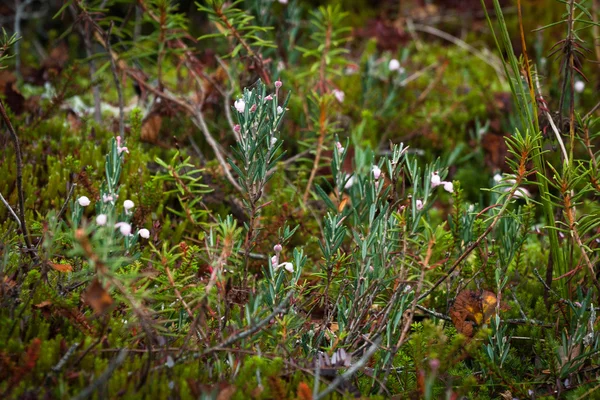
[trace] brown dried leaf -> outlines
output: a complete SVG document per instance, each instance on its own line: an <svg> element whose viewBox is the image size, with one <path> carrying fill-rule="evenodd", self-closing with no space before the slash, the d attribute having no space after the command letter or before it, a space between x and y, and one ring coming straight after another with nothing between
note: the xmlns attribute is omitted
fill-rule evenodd
<svg viewBox="0 0 600 400"><path fill-rule="evenodd" d="M229 400L232 398L236 391L236 387L232 385L231 385L224 388L222 389L217 396L217 400Z"/></svg>
<svg viewBox="0 0 600 400"><path fill-rule="evenodd" d="M73 267L69 264L63 264L49 263L49 264L51 267L53 269L60 272L71 272L73 271Z"/></svg>
<svg viewBox="0 0 600 400"><path fill-rule="evenodd" d="M162 124L162 117L157 113L151 113L148 117L144 119L141 129L140 137L142 141L156 144L159 140L159 134Z"/></svg>
<svg viewBox="0 0 600 400"><path fill-rule="evenodd" d="M458 331L468 337L472 337L474 328L488 322L495 311L497 303L497 296L492 292L484 290L479 292L470 290L463 290L458 295L450 310L450 316L454 325ZM500 308L504 310L508 308L502 304Z"/></svg>
<svg viewBox="0 0 600 400"><path fill-rule="evenodd" d="M99 279L94 279L82 295L82 300L92 308L96 314L101 314L105 312L112 304L113 300L109 294L98 280Z"/></svg>

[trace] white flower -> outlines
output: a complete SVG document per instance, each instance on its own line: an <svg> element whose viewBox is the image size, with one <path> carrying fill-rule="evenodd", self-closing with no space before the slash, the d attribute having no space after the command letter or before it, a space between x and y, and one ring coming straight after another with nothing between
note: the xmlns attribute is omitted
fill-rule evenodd
<svg viewBox="0 0 600 400"><path fill-rule="evenodd" d="M280 244L276 244L273 249L274 252L276 253L280 253L282 250L282 245Z"/></svg>
<svg viewBox="0 0 600 400"><path fill-rule="evenodd" d="M583 92L585 88L585 84L583 81L579 80L574 83L574 89L577 93L581 93Z"/></svg>
<svg viewBox="0 0 600 400"><path fill-rule="evenodd" d="M246 105L244 100L243 99L239 99L234 102L234 106L239 113L244 113Z"/></svg>
<svg viewBox="0 0 600 400"><path fill-rule="evenodd" d="M418 210L422 210L424 206L424 204L422 200L418 199L417 199L415 203L417 211Z"/></svg>
<svg viewBox="0 0 600 400"><path fill-rule="evenodd" d="M372 168L372 172L375 180L378 180L381 174L381 169L376 165L375 164Z"/></svg>
<svg viewBox="0 0 600 400"><path fill-rule="evenodd" d="M115 228L119 228L120 231L123 236L129 236L131 233L132 228L131 225L125 222L119 222L115 224Z"/></svg>
<svg viewBox="0 0 600 400"><path fill-rule="evenodd" d="M400 62L396 59L392 59L389 61L388 68L391 71L396 71L400 69Z"/></svg>
<svg viewBox="0 0 600 400"><path fill-rule="evenodd" d="M139 236L145 239L148 239L150 237L150 233L148 229L143 228L139 230Z"/></svg>
<svg viewBox="0 0 600 400"><path fill-rule="evenodd" d="M283 113L284 110L283 109L281 106L278 106L276 110L277 110L277 113L278 115Z"/></svg>
<svg viewBox="0 0 600 400"><path fill-rule="evenodd" d="M288 4L288 0L279 0L277 1L281 4Z"/></svg>
<svg viewBox="0 0 600 400"><path fill-rule="evenodd" d="M441 179L437 171L436 171L432 173L430 181L431 183L431 188L434 188L441 184Z"/></svg>
<svg viewBox="0 0 600 400"><path fill-rule="evenodd" d="M342 154L343 153L345 149L340 142L336 142L336 146L339 154Z"/></svg>
<svg viewBox="0 0 600 400"><path fill-rule="evenodd" d="M107 220L107 215L105 214L99 214L98 216L97 214L96 221L97 225L98 225L102 226L106 224Z"/></svg>
<svg viewBox="0 0 600 400"><path fill-rule="evenodd" d="M341 103L343 102L345 97L345 93L344 92L340 90L334 89L332 92L336 99Z"/></svg>
<svg viewBox="0 0 600 400"><path fill-rule="evenodd" d="M282 267L288 272L291 273L295 272L294 271L294 267L292 263L290 262L285 262L280 264L275 268L278 269Z"/></svg>
<svg viewBox="0 0 600 400"><path fill-rule="evenodd" d="M114 200L113 196L109 194L110 195L103 194L103 201L104 203L111 202Z"/></svg>
<svg viewBox="0 0 600 400"><path fill-rule="evenodd" d="M77 199L79 200L77 200L80 206L85 207L89 205L90 205L90 201L88 197L84 196L82 196Z"/></svg>
<svg viewBox="0 0 600 400"><path fill-rule="evenodd" d="M502 175L500 174L495 174L493 178L493 179L495 183L499 183L502 179Z"/></svg>
<svg viewBox="0 0 600 400"><path fill-rule="evenodd" d="M126 211L128 211L134 207L134 202L130 200L125 200L123 204L124 207Z"/></svg>
<svg viewBox="0 0 600 400"><path fill-rule="evenodd" d="M274 146L277 142L277 138L275 137L271 137L270 142L271 146Z"/></svg>
<svg viewBox="0 0 600 400"><path fill-rule="evenodd" d="M443 182L444 190L445 190L450 193L453 193L453 183L451 182Z"/></svg>
<svg viewBox="0 0 600 400"><path fill-rule="evenodd" d="M354 182L354 176L350 176L348 180L346 182L344 186L345 189L348 189L353 186Z"/></svg>
<svg viewBox="0 0 600 400"><path fill-rule="evenodd" d="M514 193L514 197L519 198L527 197L531 197L531 193L525 188L520 187L516 189ZM510 190L510 188L507 189Z"/></svg>
<svg viewBox="0 0 600 400"><path fill-rule="evenodd" d="M277 269L278 267L278 261L279 259L277 255L273 255L271 259L271 263L274 269Z"/></svg>

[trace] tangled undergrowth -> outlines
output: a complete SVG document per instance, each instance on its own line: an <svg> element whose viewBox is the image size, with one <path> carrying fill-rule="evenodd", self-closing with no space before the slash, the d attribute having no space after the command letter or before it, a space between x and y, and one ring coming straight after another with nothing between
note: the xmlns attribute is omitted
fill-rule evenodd
<svg viewBox="0 0 600 400"><path fill-rule="evenodd" d="M598 68L598 1L498 1L432 2L332 2L316 8L311 2L259 0L176 2L165 0L74 0L44 3L17 1L0 41L0 155L0 392L6 398L190 398L213 399L437 398L578 399L598 396L600 339L596 314L600 291L600 208ZM40 39L37 22L50 32Z"/></svg>

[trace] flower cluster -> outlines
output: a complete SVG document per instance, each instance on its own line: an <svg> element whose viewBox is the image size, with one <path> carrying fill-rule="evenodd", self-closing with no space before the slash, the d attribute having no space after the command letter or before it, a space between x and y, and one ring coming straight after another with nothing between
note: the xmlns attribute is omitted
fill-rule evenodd
<svg viewBox="0 0 600 400"><path fill-rule="evenodd" d="M123 153L129 154L128 148L123 145L121 138L117 135L112 144L111 150L107 156L107 180L102 184L100 200L95 205L97 214L95 218L95 222L98 227L104 227L110 224L126 239L125 243L127 248L133 245L136 241L138 236L147 239L151 236L148 229L143 228L138 230L134 236L133 232L133 228L130 221L135 205L133 201L128 199L123 202L123 213L119 216L115 216L115 203L118 198L119 186L118 182L120 177L123 159ZM82 196L76 199L72 220L75 226L78 226L82 218L84 209L93 203L87 196Z"/></svg>
<svg viewBox="0 0 600 400"><path fill-rule="evenodd" d="M279 261L279 254L281 253L282 249L282 248L281 244L276 244L273 249L275 253L275 255L271 258L271 262L272 266L275 271L283 267L287 272L292 273L294 272L294 268L293 263L289 262L284 262L280 264Z"/></svg>
<svg viewBox="0 0 600 400"><path fill-rule="evenodd" d="M444 189L445 190L450 193L453 193L454 189L453 187L453 183L449 181L441 181L441 179L437 171L434 171L431 176L431 188L434 188L438 186L443 185Z"/></svg>

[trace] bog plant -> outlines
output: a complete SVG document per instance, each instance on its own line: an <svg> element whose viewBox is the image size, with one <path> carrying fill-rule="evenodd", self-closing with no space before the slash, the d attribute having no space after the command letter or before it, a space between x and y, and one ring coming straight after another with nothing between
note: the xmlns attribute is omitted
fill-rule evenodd
<svg viewBox="0 0 600 400"><path fill-rule="evenodd" d="M78 28L64 34L81 36L90 68L68 79L96 89L72 101L93 104L94 120L81 118L81 125L65 124L60 111L68 92L46 99L44 119L31 119L10 109L9 99L0 100L2 120L12 142L0 172L9 178L1 183L0 240L0 392L7 397L299 398L312 399L361 397L470 398L582 398L596 392L600 338L597 332L599 208L594 201L598 193L598 105L585 114L576 107L584 72L584 28L595 25L596 11L583 2L567 0L564 19L549 26L566 25L566 38L560 41L560 82L544 81L529 57L519 1L516 19L523 53L518 59L513 49L514 36L497 0L493 1L495 18L484 11L503 64L479 68L483 54L471 55L433 45L383 53L368 41L358 51L346 22L353 16L337 5L307 11L299 2L209 1L195 5L211 24L192 36L189 18L167 0L153 0L133 5L123 21L113 12L119 2L67 1L57 15L70 11ZM443 78L448 64L430 60L437 50L462 67L463 76L475 81L496 79L512 92L511 116L493 122L471 87L465 97L468 109L450 115L439 107L445 100L429 98L440 84L445 93L459 88L455 77ZM500 138L506 149L506 161L477 187L465 176L480 174L492 130L502 123L510 132ZM417 111L433 129L420 139L401 141L393 127L418 123ZM469 120L472 141L438 153L448 142L441 125L464 128ZM0 68L10 66L10 50L18 37L3 33L0 44ZM114 126L104 123L112 117L100 112L106 99L119 103ZM213 64L200 57L196 46L215 46ZM125 99L133 95L132 81L140 95L139 108L127 109ZM109 82L115 90L100 94L100 83ZM46 141L50 156L40 150L37 141ZM282 34L295 46L279 43ZM425 152L415 145L430 142Z"/></svg>

